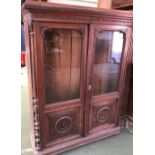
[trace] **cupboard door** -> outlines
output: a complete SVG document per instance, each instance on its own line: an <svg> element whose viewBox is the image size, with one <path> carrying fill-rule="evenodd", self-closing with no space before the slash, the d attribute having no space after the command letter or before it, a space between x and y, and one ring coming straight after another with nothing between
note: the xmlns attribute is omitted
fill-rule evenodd
<svg viewBox="0 0 155 155"><path fill-rule="evenodd" d="M79 137L83 135L83 128L84 102L85 96L84 96L86 65L86 59L87 29L86 25L82 24L63 24L40 22L36 22L36 45L37 69L37 74L39 99L41 108L40 115L41 113L41 130L43 133L43 142L45 146L53 145L60 142Z"/></svg>
<svg viewBox="0 0 155 155"><path fill-rule="evenodd" d="M118 26L106 25L103 26L99 25L91 25L90 30L89 47L88 66L90 66L87 71L87 97L88 95L87 104L87 109L89 106L89 113L86 119L90 127L85 130L86 132L106 127L115 126L117 121L119 104L118 99L120 98L123 86L124 77L126 62L127 52L126 48L127 43L125 39L127 34L127 28L122 26ZM107 121L100 121L98 118L100 112L100 114L102 119Z"/></svg>

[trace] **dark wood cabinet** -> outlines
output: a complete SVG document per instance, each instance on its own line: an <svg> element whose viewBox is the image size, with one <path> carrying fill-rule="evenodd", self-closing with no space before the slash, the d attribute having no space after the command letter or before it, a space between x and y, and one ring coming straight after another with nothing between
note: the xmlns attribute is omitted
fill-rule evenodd
<svg viewBox="0 0 155 155"><path fill-rule="evenodd" d="M132 12L126 11L108 10L83 7L78 7L40 2L26 2L22 8L26 38L26 45L30 100L31 114L33 123L31 137L34 153L39 154L57 154L62 152L103 138L120 133L119 120L121 102L123 102L123 96L125 84L125 78L127 67L131 53L132 17Z"/></svg>

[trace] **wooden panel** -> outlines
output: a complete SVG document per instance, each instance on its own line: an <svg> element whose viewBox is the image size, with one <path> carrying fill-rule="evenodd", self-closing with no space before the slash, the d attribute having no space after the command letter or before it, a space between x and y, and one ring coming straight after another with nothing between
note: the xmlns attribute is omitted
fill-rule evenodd
<svg viewBox="0 0 155 155"><path fill-rule="evenodd" d="M111 126L114 126L115 120L114 121L115 115L115 108L116 100L109 100L105 101L97 103L94 104L94 103L91 104L90 119L90 130L91 130L95 128L103 128Z"/></svg>
<svg viewBox="0 0 155 155"><path fill-rule="evenodd" d="M51 143L52 144L61 142L64 140L65 142L68 138L71 139L75 137L79 137L82 134L80 129L81 123L80 117L79 116L81 113L81 111L79 107L77 108L72 108L63 110L59 110L55 112L45 114L46 119L46 139L47 143Z"/></svg>

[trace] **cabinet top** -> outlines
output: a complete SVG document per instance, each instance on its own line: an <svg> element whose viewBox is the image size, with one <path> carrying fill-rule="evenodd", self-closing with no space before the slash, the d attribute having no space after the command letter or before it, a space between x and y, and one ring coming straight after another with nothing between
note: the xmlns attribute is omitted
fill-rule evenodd
<svg viewBox="0 0 155 155"><path fill-rule="evenodd" d="M24 3L22 7L22 14L24 14L28 11L41 11L48 12L55 11L73 13L77 13L91 15L97 15L95 16L102 15L112 16L123 17L132 18L133 14L132 11L126 11L110 9L106 9L94 8L79 6L78 7L76 6L70 5L60 4L45 2L28 1Z"/></svg>

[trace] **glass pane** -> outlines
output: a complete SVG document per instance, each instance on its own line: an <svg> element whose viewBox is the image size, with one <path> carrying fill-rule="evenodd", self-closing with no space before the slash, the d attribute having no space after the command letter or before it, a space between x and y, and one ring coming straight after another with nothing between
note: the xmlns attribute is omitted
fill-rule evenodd
<svg viewBox="0 0 155 155"><path fill-rule="evenodd" d="M76 30L60 29L49 29L44 31L44 54L45 76L45 87L46 103L52 103L61 101L65 101L67 100L80 98L80 71L81 49L81 36L80 32Z"/></svg>
<svg viewBox="0 0 155 155"><path fill-rule="evenodd" d="M123 43L123 33L115 31L102 31L97 34L96 39L95 57L95 61L93 67L93 95L97 95L107 93L113 92L118 90L118 86L120 69L121 60Z"/></svg>

